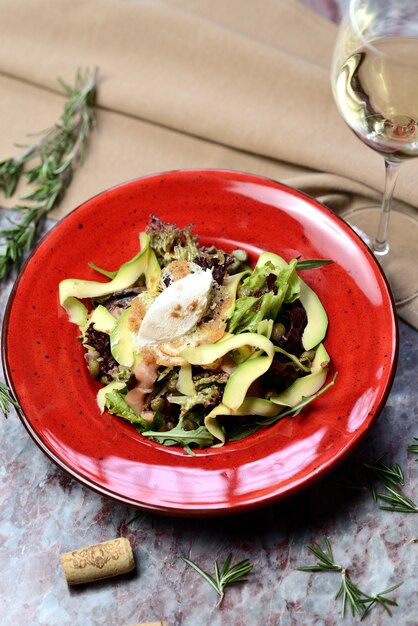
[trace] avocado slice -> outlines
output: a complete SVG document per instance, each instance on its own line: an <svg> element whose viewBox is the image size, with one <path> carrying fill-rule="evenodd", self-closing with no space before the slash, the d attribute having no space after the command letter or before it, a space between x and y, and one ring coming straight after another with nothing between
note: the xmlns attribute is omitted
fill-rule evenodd
<svg viewBox="0 0 418 626"><path fill-rule="evenodd" d="M221 443L216 445L223 445L225 443L226 439L225 433L223 429L219 424L217 418L218 416L231 415L231 410L223 404L221 404L213 408L210 413L206 416L204 420L204 424L209 432L214 436L214 438L218 439Z"/></svg>
<svg viewBox="0 0 418 626"><path fill-rule="evenodd" d="M88 314L88 310L85 305L76 298L71 296L66 299L66 304L65 308L70 322L75 324L79 326L81 331L87 323Z"/></svg>
<svg viewBox="0 0 418 626"><path fill-rule="evenodd" d="M98 331L110 334L117 322L116 318L103 306L99 304L93 311L86 325L87 326L93 324L94 329Z"/></svg>
<svg viewBox="0 0 418 626"><path fill-rule="evenodd" d="M107 282L103 282L75 279L66 279L60 282L59 287L59 293L60 305L68 312L71 322L78 323L74 320L82 320L82 308L76 305L77 298L88 298L109 295L113 293L127 288L134 284L142 274L146 274L150 254L149 239L145 233L141 233L141 242L143 245L139 253L129 261L121 265L114 278Z"/></svg>
<svg viewBox="0 0 418 626"><path fill-rule="evenodd" d="M270 262L280 270L284 269L288 265L284 259L278 255L274 253L270 252L262 252L257 260L256 267L260 267L264 266L268 262Z"/></svg>
<svg viewBox="0 0 418 626"><path fill-rule="evenodd" d="M127 307L117 320L116 323L110 333L110 347L112 355L119 364L124 366L131 367L134 365L135 358L135 354L131 338L132 331L130 330L129 318L131 311L131 307Z"/></svg>
<svg viewBox="0 0 418 626"><path fill-rule="evenodd" d="M268 355L254 358L246 361L238 366L236 370L230 376L226 384L222 400L223 404L236 411L244 401L247 392L251 384L261 376L268 371L272 362L272 356Z"/></svg>
<svg viewBox="0 0 418 626"><path fill-rule="evenodd" d="M306 312L307 318L307 323L302 336L302 344L305 350L310 350L317 346L324 338L326 334L328 326L328 318L325 310L317 294L300 278L300 294L299 298ZM258 260L256 266L261 266L270 261L280 269L282 269L288 265L280 256L270 252L262 252Z"/></svg>
<svg viewBox="0 0 418 626"><path fill-rule="evenodd" d="M192 376L192 366L188 363L187 363L180 367L178 378L177 386L177 390L182 394L188 396L192 396L196 394L196 391Z"/></svg>
<svg viewBox="0 0 418 626"><path fill-rule="evenodd" d="M191 364L200 365L210 364L231 351L244 346L250 346L266 352L267 356L260 356L241 363L230 376L226 384L222 401L229 409L236 410L243 402L248 389L252 383L269 369L274 356L274 344L266 337L260 334L247 332L229 337L214 344L204 344L200 346L183 350L180 355Z"/></svg>
<svg viewBox="0 0 418 626"><path fill-rule="evenodd" d="M153 250L149 248L149 253L148 260L145 272L145 278L146 286L148 291L155 291L158 289L161 273L161 269L156 256Z"/></svg>
<svg viewBox="0 0 418 626"><path fill-rule="evenodd" d="M309 351L322 342L326 334L328 326L328 318L325 310L317 294L305 283L301 280L301 288L299 298L307 314L307 324L302 335L302 344L305 350Z"/></svg>
<svg viewBox="0 0 418 626"><path fill-rule="evenodd" d="M277 415L281 409L277 405L266 399L254 397L246 397L241 405L234 411L222 403L214 408L205 418L204 422L207 429L214 437L225 443L225 434L223 430L220 426L217 420L217 416L241 416L252 415L266 417L273 417Z"/></svg>
<svg viewBox="0 0 418 626"><path fill-rule="evenodd" d="M311 373L298 379L285 390L277 396L270 398L271 402L279 405L293 407L300 403L303 398L310 396L317 392L323 385L327 377L330 358L322 342L317 348L311 369Z"/></svg>
<svg viewBox="0 0 418 626"><path fill-rule="evenodd" d="M230 305L227 311L227 318L231 317L234 311L235 304L238 287L240 282L244 276L250 274L250 270L246 270L235 274L228 276L224 279L223 285L226 289L231 301Z"/></svg>

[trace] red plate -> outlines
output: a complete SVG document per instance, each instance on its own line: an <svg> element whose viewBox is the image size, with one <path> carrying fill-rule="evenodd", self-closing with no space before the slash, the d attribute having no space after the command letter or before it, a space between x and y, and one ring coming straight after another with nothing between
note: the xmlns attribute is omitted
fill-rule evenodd
<svg viewBox="0 0 418 626"><path fill-rule="evenodd" d="M7 378L21 406L21 420L39 447L60 467L92 489L121 502L148 510L177 515L212 515L239 512L282 498L308 485L335 466L368 431L384 405L393 379L397 357L397 322L393 302L385 278L370 251L344 222L309 196L270 180L238 172L191 170L160 174L126 183L92 198L61 221L43 240L25 266L10 297L3 330L3 357ZM168 448L146 440L122 419L108 414L100 415L95 398L98 384L89 377L75 327L58 304L58 284L62 279L72 277L98 280L98 275L86 265L88 261L112 270L138 252L138 233L145 228L151 213L182 226L194 223L196 235L229 249L241 246L257 253L265 249L287 258L331 258L334 264L302 273L304 279L317 291L329 315L329 328L325 343L334 371L340 372L336 384L297 417L286 419L243 440L190 455L179 448Z"/></svg>

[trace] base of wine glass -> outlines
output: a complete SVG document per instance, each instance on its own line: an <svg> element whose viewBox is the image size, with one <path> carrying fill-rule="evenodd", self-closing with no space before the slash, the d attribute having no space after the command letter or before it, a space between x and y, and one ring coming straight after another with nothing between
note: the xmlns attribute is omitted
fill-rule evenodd
<svg viewBox="0 0 418 626"><path fill-rule="evenodd" d="M418 220L412 215L403 211L395 209L391 210L387 245L382 245L380 250L374 245L374 241L381 213L381 207L376 206L356 209L344 212L341 216L363 240L370 248L379 262L387 278L393 292L396 305L405 304L418 296Z"/></svg>

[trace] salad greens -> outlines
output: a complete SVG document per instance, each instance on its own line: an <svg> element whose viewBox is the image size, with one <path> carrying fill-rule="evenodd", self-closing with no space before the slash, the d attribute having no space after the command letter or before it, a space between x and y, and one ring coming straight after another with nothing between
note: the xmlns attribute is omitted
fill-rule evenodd
<svg viewBox="0 0 418 626"><path fill-rule="evenodd" d="M314 269L331 261L294 258L288 262L272 252L262 252L253 268L249 265L246 253L240 250L229 253L212 246L202 246L190 227L181 228L152 216L147 229L139 235L140 251L116 271L107 270L89 262L90 267L102 275L100 282L71 278L61 281L59 288L60 303L67 311L70 321L78 326L90 374L103 384L97 399L99 407L128 421L147 438L167 446L178 445L193 455L192 447L205 448L241 438L287 416L296 415L308 404L334 384L336 376L326 385L330 359L323 343L328 325L327 315L318 297L298 275L298 269Z"/></svg>

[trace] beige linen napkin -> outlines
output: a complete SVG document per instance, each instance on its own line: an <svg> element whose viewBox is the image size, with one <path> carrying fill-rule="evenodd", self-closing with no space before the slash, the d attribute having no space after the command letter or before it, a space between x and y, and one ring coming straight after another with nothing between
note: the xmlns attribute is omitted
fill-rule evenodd
<svg viewBox="0 0 418 626"><path fill-rule="evenodd" d="M93 134L89 154L55 216L60 217L92 195L115 184L152 172L187 167L212 167L244 170L278 179L318 197L337 210L379 199L383 183L383 159L355 138L338 115L330 90L329 67L337 27L294 0L113 0L0 0L0 159L12 155L14 141L24 142L26 132L46 127L60 116L63 100L56 77L71 82L78 68L96 64L100 69L98 128ZM413 160L401 168L396 199L413 212L418 207L417 164ZM418 328L418 297L398 309L401 316ZM415 270L413 262L400 273L396 288L398 298L405 293L407 274ZM418 242L411 241L411 261L418 259Z"/></svg>

